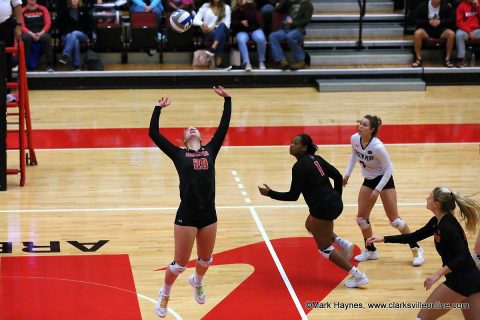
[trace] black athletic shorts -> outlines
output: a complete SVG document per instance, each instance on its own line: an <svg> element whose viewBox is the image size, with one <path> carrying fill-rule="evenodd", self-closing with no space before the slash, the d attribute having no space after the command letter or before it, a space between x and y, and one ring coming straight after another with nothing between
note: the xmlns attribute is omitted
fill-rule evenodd
<svg viewBox="0 0 480 320"><path fill-rule="evenodd" d="M457 293L463 296L468 297L473 294L480 292L480 271L478 268L474 268L466 271L456 272L452 272L446 275L446 279L444 282L445 285Z"/></svg>
<svg viewBox="0 0 480 320"><path fill-rule="evenodd" d="M365 186L373 190L377 187L378 184L381 180L383 176L382 174L382 176L378 176L375 178L370 180L368 179L364 179L363 186ZM391 176L387 183L382 190L389 189L395 189L395 186L393 176Z"/></svg>
<svg viewBox="0 0 480 320"><path fill-rule="evenodd" d="M210 206L207 208L199 210L200 209L194 209L190 207L185 203L181 202L176 215L174 224L181 226L188 226L195 227L199 229L207 226L216 222L217 222L216 210L214 205Z"/></svg>
<svg viewBox="0 0 480 320"><path fill-rule="evenodd" d="M330 203L324 208L315 210L310 210L310 214L314 217L318 219L323 220L332 221L339 217L343 210L343 203L341 199L334 199L328 202Z"/></svg>
<svg viewBox="0 0 480 320"><path fill-rule="evenodd" d="M430 38L440 38L441 36L448 28L435 28L431 26L423 28L422 28L427 34Z"/></svg>

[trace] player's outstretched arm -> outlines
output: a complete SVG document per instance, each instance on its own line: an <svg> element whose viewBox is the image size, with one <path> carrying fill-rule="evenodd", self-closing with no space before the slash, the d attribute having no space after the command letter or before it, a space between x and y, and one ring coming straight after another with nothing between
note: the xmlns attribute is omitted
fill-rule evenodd
<svg viewBox="0 0 480 320"><path fill-rule="evenodd" d="M174 145L169 141L165 137L159 133L159 121L161 110L162 109L170 105L171 101L167 98L162 97L158 103L155 107L151 117L150 125L149 130L149 136L155 143L165 154L172 159L178 147Z"/></svg>
<svg viewBox="0 0 480 320"><path fill-rule="evenodd" d="M224 98L224 108L220 123L210 143L212 144L213 151L216 157L222 145L228 130L230 122L231 117L232 107L231 97L227 91L223 87L219 86L214 86L213 89L215 93L219 96Z"/></svg>

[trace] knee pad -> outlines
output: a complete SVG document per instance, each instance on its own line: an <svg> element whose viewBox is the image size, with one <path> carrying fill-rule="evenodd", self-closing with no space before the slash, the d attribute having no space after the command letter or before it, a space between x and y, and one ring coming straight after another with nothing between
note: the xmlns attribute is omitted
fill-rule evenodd
<svg viewBox="0 0 480 320"><path fill-rule="evenodd" d="M357 223L361 230L365 230L369 228L370 228L370 223L369 219L365 219L361 217L357 217L356 219Z"/></svg>
<svg viewBox="0 0 480 320"><path fill-rule="evenodd" d="M402 219L399 217L400 218L396 218L394 221L390 222L391 226L399 230L400 231L404 229L406 225L406 222Z"/></svg>
<svg viewBox="0 0 480 320"><path fill-rule="evenodd" d="M208 267L212 265L213 261L213 256L207 261L203 260L199 258L197 259L197 263L203 267L207 268Z"/></svg>
<svg viewBox="0 0 480 320"><path fill-rule="evenodd" d="M331 245L330 246L324 249L319 250L320 254L328 260L331 253L335 248Z"/></svg>
<svg viewBox="0 0 480 320"><path fill-rule="evenodd" d="M179 266L174 260L169 266L170 271L174 274L178 276L186 270L186 267Z"/></svg>

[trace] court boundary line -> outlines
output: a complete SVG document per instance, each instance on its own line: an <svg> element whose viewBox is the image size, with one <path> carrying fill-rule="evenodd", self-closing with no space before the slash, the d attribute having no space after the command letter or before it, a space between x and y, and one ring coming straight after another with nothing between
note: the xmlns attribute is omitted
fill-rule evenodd
<svg viewBox="0 0 480 320"><path fill-rule="evenodd" d="M136 212L143 211L173 211L178 210L178 207L127 207L123 208L75 208L53 209L6 209L0 210L0 214L3 213L49 213L66 212L64 213L73 212L125 212L132 211ZM295 208L307 208L307 205L301 204L296 205L248 205L226 206L216 206L216 209L248 209L251 207L255 209L272 209ZM402 207L410 207L425 206L426 202L401 202L396 205ZM344 207L352 208L359 205L350 203L351 204L344 204ZM382 203L377 203L374 207L382 207Z"/></svg>
<svg viewBox="0 0 480 320"><path fill-rule="evenodd" d="M34 151L72 151L105 150L128 150L159 149L155 146L150 146L148 147L112 147L90 148L45 148L37 149ZM384 143L384 145L389 146L401 146L399 147L408 146L440 145L476 145L480 144L480 141L476 142L436 142L414 143ZM289 146L289 143L284 145L277 145L255 146L222 146L222 149L233 149L256 148L260 149L265 148L284 148ZM336 147L343 146L350 146L349 142L344 144L317 144L320 146Z"/></svg>
<svg viewBox="0 0 480 320"><path fill-rule="evenodd" d="M302 320L306 320L308 318L292 285L275 250L263 225L253 205L250 205L245 207L247 207L261 235L274 262L287 289ZM250 199L247 192L243 190L244 188L243 184L241 184L241 180L236 171L232 170L231 172L235 179L238 184L238 188L240 189L246 203L251 203Z"/></svg>

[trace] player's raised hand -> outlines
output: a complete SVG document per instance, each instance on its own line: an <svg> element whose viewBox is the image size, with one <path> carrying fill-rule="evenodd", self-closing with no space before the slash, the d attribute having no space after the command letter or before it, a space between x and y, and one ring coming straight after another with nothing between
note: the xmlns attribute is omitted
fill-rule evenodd
<svg viewBox="0 0 480 320"><path fill-rule="evenodd" d="M169 106L171 103L170 99L167 97L162 97L159 101L157 105L158 106L160 106L162 108Z"/></svg>
<svg viewBox="0 0 480 320"><path fill-rule="evenodd" d="M222 97L230 97L230 94L221 86L214 86L213 89L216 94Z"/></svg>
<svg viewBox="0 0 480 320"><path fill-rule="evenodd" d="M272 189L268 186L269 185L263 184L263 187L259 186L258 188L261 195L267 196L269 191Z"/></svg>

